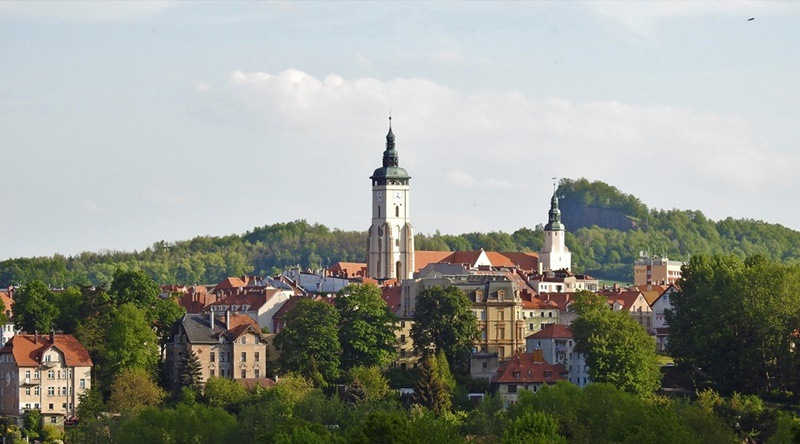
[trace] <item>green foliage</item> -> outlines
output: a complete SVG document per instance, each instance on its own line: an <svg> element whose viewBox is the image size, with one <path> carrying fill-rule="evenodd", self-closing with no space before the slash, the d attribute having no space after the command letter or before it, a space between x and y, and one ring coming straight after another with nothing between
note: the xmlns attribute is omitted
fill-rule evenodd
<svg viewBox="0 0 800 444"><path fill-rule="evenodd" d="M204 397L209 406L214 407L218 407L226 409L235 404L242 402L248 398L248 393L244 386L236 381L225 378L213 377L208 380L204 386Z"/></svg>
<svg viewBox="0 0 800 444"><path fill-rule="evenodd" d="M502 441L503 444L523 444L533 442L544 444L567 444L566 438L560 435L558 422L552 415L542 412L534 412L528 411L511 421L505 431Z"/></svg>
<svg viewBox="0 0 800 444"><path fill-rule="evenodd" d="M80 420L84 422L96 419L100 416L101 412L105 411L105 406L103 400L102 394L97 386L92 386L89 390L84 392L79 395L79 403L77 407L77 415Z"/></svg>
<svg viewBox="0 0 800 444"><path fill-rule="evenodd" d="M47 444L51 444L57 441L63 439L64 435L59 429L54 426L50 425L46 425L42 427L41 435L41 439L43 443Z"/></svg>
<svg viewBox="0 0 800 444"><path fill-rule="evenodd" d="M15 297L13 310L14 314L14 320L16 328L31 332L37 331L41 333L50 332L55 326L55 322L59 314L58 309L55 304L55 297L45 282L39 281L31 281L19 289Z"/></svg>
<svg viewBox="0 0 800 444"><path fill-rule="evenodd" d="M36 409L25 410L23 417L23 435L31 440L34 440L39 438L42 428L42 423L40 411Z"/></svg>
<svg viewBox="0 0 800 444"><path fill-rule="evenodd" d="M669 348L676 361L702 371L715 387L726 393L737 391L750 394L765 394L771 392L785 392L798 393L798 373L800 365L795 351L800 344L796 332L800 326L800 266L783 264L758 256L744 260L734 255L696 255L684 269L680 293L670 297L674 309L666 315L671 328Z"/></svg>
<svg viewBox="0 0 800 444"><path fill-rule="evenodd" d="M199 359L194 349L190 348L181 358L179 365L179 387L188 388L198 393L202 390L202 367Z"/></svg>
<svg viewBox="0 0 800 444"><path fill-rule="evenodd" d="M113 316L105 337L105 346L102 357L103 367L103 372L100 376L101 381L109 381L116 374L125 369L139 369L151 375L155 375L159 357L158 342L156 335L144 311L136 307L133 303L127 302L120 306Z"/></svg>
<svg viewBox="0 0 800 444"><path fill-rule="evenodd" d="M382 373L380 368L376 366L371 367L357 366L347 371L346 378L348 385L352 387L357 385L363 393L361 400L374 401L382 399L388 395L390 390L388 382Z"/></svg>
<svg viewBox="0 0 800 444"><path fill-rule="evenodd" d="M171 296L165 299L158 298L152 306L150 316L153 321L158 338L162 353L164 352L166 345L170 341L170 336L173 326L185 313L185 309L178 304L175 296Z"/></svg>
<svg viewBox="0 0 800 444"><path fill-rule="evenodd" d="M437 286L422 290L416 300L416 307L414 315L414 324L411 330L411 336L416 347L421 351L423 355L434 354L439 350L443 351L451 367L459 372L466 372L468 367L468 361L474 341L480 337L477 321L471 309L472 303L462 290L454 286L444 288Z"/></svg>
<svg viewBox="0 0 800 444"><path fill-rule="evenodd" d="M159 406L167 394L153 381L151 374L140 368L125 368L117 374L111 386L111 395L108 404L109 411L120 413L131 412L144 407Z"/></svg>
<svg viewBox="0 0 800 444"><path fill-rule="evenodd" d="M639 396L650 394L660 387L660 372L653 339L648 335L645 329L632 318L627 312L610 310L605 302L597 299L583 290L576 297L579 301L577 309L580 316L572 322L573 335L576 342L576 352L585 353L592 382L607 382Z"/></svg>
<svg viewBox="0 0 800 444"><path fill-rule="evenodd" d="M144 272L140 270L136 270L126 271L122 269L118 269L114 274L112 283L109 292L116 305L122 305L126 303L132 303L139 307L150 307L155 304L160 292L158 284L149 276Z"/></svg>
<svg viewBox="0 0 800 444"><path fill-rule="evenodd" d="M342 350L341 358L341 368L345 370L358 366L386 366L395 356L396 352L395 348L396 340L395 334L397 318L382 299L380 288L373 284L357 285L351 284L341 290L334 300L334 304L339 314L339 324L338 335Z"/></svg>
<svg viewBox="0 0 800 444"><path fill-rule="evenodd" d="M413 399L414 403L429 409L438 415L442 415L450 410L452 403L451 398L454 388L454 381L450 373L447 362L444 358L443 352L439 351L437 356L433 355L429 355L424 358L422 362L420 377L414 387L414 392Z"/></svg>
<svg viewBox="0 0 800 444"><path fill-rule="evenodd" d="M219 408L208 407L201 404L187 405L180 404L173 409L158 409L151 407L142 409L133 416L122 420L115 441L121 444L158 443L228 443L241 442L237 439L236 426L236 418Z"/></svg>
<svg viewBox="0 0 800 444"><path fill-rule="evenodd" d="M339 356L341 349L338 337L338 328L339 314L333 306L323 301L314 302L309 299L301 299L292 310L286 314L286 324L282 331L276 335L274 342L280 353L279 362L284 370L294 372L315 382L318 386L323 387L333 382L339 375Z"/></svg>

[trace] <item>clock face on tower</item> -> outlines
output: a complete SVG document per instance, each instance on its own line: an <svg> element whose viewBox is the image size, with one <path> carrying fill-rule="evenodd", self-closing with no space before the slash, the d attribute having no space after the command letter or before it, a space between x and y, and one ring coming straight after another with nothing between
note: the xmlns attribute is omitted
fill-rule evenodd
<svg viewBox="0 0 800 444"><path fill-rule="evenodd" d="M375 196L376 202L380 203L382 200L383 196L382 191L377 191Z"/></svg>
<svg viewBox="0 0 800 444"><path fill-rule="evenodd" d="M402 201L403 193L400 191L395 191L394 194L394 199L395 203L399 204L403 202Z"/></svg>

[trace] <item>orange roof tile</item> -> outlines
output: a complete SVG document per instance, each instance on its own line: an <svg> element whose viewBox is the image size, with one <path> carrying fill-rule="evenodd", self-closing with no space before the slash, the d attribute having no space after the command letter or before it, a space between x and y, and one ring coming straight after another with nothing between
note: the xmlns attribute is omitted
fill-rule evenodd
<svg viewBox="0 0 800 444"><path fill-rule="evenodd" d="M568 373L564 364L551 364L541 357L541 350L537 353L518 353L502 366L498 369L497 374L492 379L492 383L547 383L552 384L559 380L565 380Z"/></svg>
<svg viewBox="0 0 800 444"><path fill-rule="evenodd" d="M15 361L19 367L28 367L40 365L41 358L44 352L51 347L58 349L64 356L66 364L71 367L78 366L92 366L93 364L88 352L78 340L71 335L63 334L58 334L54 335L54 344L50 339L50 335L34 335L21 333L14 336L0 349L0 353L12 353Z"/></svg>
<svg viewBox="0 0 800 444"><path fill-rule="evenodd" d="M526 337L526 339L569 339L573 338L571 327L566 325L558 324L543 324L541 330Z"/></svg>

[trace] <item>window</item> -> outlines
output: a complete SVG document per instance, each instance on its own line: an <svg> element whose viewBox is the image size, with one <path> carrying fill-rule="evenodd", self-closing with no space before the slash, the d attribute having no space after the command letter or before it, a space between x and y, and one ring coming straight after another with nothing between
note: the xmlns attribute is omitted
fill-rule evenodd
<svg viewBox="0 0 800 444"><path fill-rule="evenodd" d="M243 379L247 377L246 375L247 373L246 369L242 369L241 372L241 378L243 378Z"/></svg>
<svg viewBox="0 0 800 444"><path fill-rule="evenodd" d="M400 352L400 357L406 357L406 349L401 349Z"/></svg>
<svg viewBox="0 0 800 444"><path fill-rule="evenodd" d="M34 379L38 379L40 378L40 374L39 370L36 370L34 373Z"/></svg>
<svg viewBox="0 0 800 444"><path fill-rule="evenodd" d="M31 393L31 389L30 387L26 387L25 390L25 395L30 395Z"/></svg>
<svg viewBox="0 0 800 444"><path fill-rule="evenodd" d="M481 313L480 319L483 321L487 320L486 319L486 312L482 310Z"/></svg>
<svg viewBox="0 0 800 444"><path fill-rule="evenodd" d="M551 318L553 317L553 312L548 312L548 317L552 317Z"/></svg>
<svg viewBox="0 0 800 444"><path fill-rule="evenodd" d="M401 344L405 344L406 342L406 335L402 334L404 335L401 335L400 342Z"/></svg>
<svg viewBox="0 0 800 444"><path fill-rule="evenodd" d="M215 375L215 371L214 369L210 369L210 377L214 377Z"/></svg>
<svg viewBox="0 0 800 444"><path fill-rule="evenodd" d="M55 416L51 416L50 419L50 423L52 424L56 424L57 422L57 417Z"/></svg>
<svg viewBox="0 0 800 444"><path fill-rule="evenodd" d="M40 394L40 388L39 386L35 386L34 389L34 396L39 396Z"/></svg>
<svg viewBox="0 0 800 444"><path fill-rule="evenodd" d="M31 372L30 370L26 370L25 374L25 378L28 379L31 377Z"/></svg>
<svg viewBox="0 0 800 444"><path fill-rule="evenodd" d="M52 403L51 402L48 406L49 410L52 410L50 411L54 410L54 404Z"/></svg>
<svg viewBox="0 0 800 444"><path fill-rule="evenodd" d="M400 327L403 328L405 328L405 326L406 328L405 321L401 321L400 323Z"/></svg>
<svg viewBox="0 0 800 444"><path fill-rule="evenodd" d="M487 362L483 362L482 364L482 368L485 369L487 369L488 365Z"/></svg>
<svg viewBox="0 0 800 444"><path fill-rule="evenodd" d="M215 362L216 354L217 353L213 352L214 351L210 352L210 362Z"/></svg>
<svg viewBox="0 0 800 444"><path fill-rule="evenodd" d="M260 362L260 352L255 352L254 355L254 361L256 362Z"/></svg>
<svg viewBox="0 0 800 444"><path fill-rule="evenodd" d="M517 385L513 384L511 384L507 386L507 393L517 393Z"/></svg>
<svg viewBox="0 0 800 444"><path fill-rule="evenodd" d="M259 377L260 379L260 371L259 369L255 369L254 372L254 377L258 379Z"/></svg>
<svg viewBox="0 0 800 444"><path fill-rule="evenodd" d="M246 344L247 343L246 336L243 336L241 342L242 344Z"/></svg>
<svg viewBox="0 0 800 444"><path fill-rule="evenodd" d="M499 338L500 340L504 340L505 338L505 330L504 328L500 328L499 331Z"/></svg>
<svg viewBox="0 0 800 444"><path fill-rule="evenodd" d="M499 320L502 321L504 320L504 311L500 311L499 314Z"/></svg>
<svg viewBox="0 0 800 444"><path fill-rule="evenodd" d="M241 352L241 362L245 362L247 361L246 356L246 352Z"/></svg>
<svg viewBox="0 0 800 444"><path fill-rule="evenodd" d="M48 387L48 396L54 396L55 392L55 388L53 387Z"/></svg>
<svg viewBox="0 0 800 444"><path fill-rule="evenodd" d="M53 370L49 370L48 373L48 379L54 379L55 377L55 371Z"/></svg>
<svg viewBox="0 0 800 444"><path fill-rule="evenodd" d="M79 387L83 389L84 388L86 387L86 380L84 379L80 379L79 382Z"/></svg>
<svg viewBox="0 0 800 444"><path fill-rule="evenodd" d="M520 376L520 372L516 371L513 373L513 377L515 378L519 378Z"/></svg>
<svg viewBox="0 0 800 444"><path fill-rule="evenodd" d="M50 356L49 354L45 356L45 362L50 362L51 360L51 354Z"/></svg>

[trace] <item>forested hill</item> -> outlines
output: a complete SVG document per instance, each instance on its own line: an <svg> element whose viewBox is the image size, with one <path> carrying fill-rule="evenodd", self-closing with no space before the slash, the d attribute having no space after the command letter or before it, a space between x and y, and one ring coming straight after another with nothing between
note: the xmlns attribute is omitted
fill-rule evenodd
<svg viewBox="0 0 800 444"><path fill-rule="evenodd" d="M780 225L747 219L714 221L708 219L699 211L650 209L637 198L603 182L562 179L557 191L568 232L566 241L573 254L573 269L604 279L632 282L632 264L641 251L666 255L675 260L685 260L691 255L706 253L732 253L744 257L760 254L777 261L800 262L800 233ZM160 283L217 283L225 277L249 274L268 275L288 267L321 268L338 261L364 262L366 250L366 232L334 230L302 220L263 226L243 234L220 237L201 236L187 241L159 242L141 252L87 252L71 257L61 256L13 259L0 262L0 286L25 283L36 278L56 287L110 282L115 268L142 269ZM418 234L415 238L417 250L538 251L542 245L542 225L532 228L521 228L514 232L469 233L460 235Z"/></svg>

